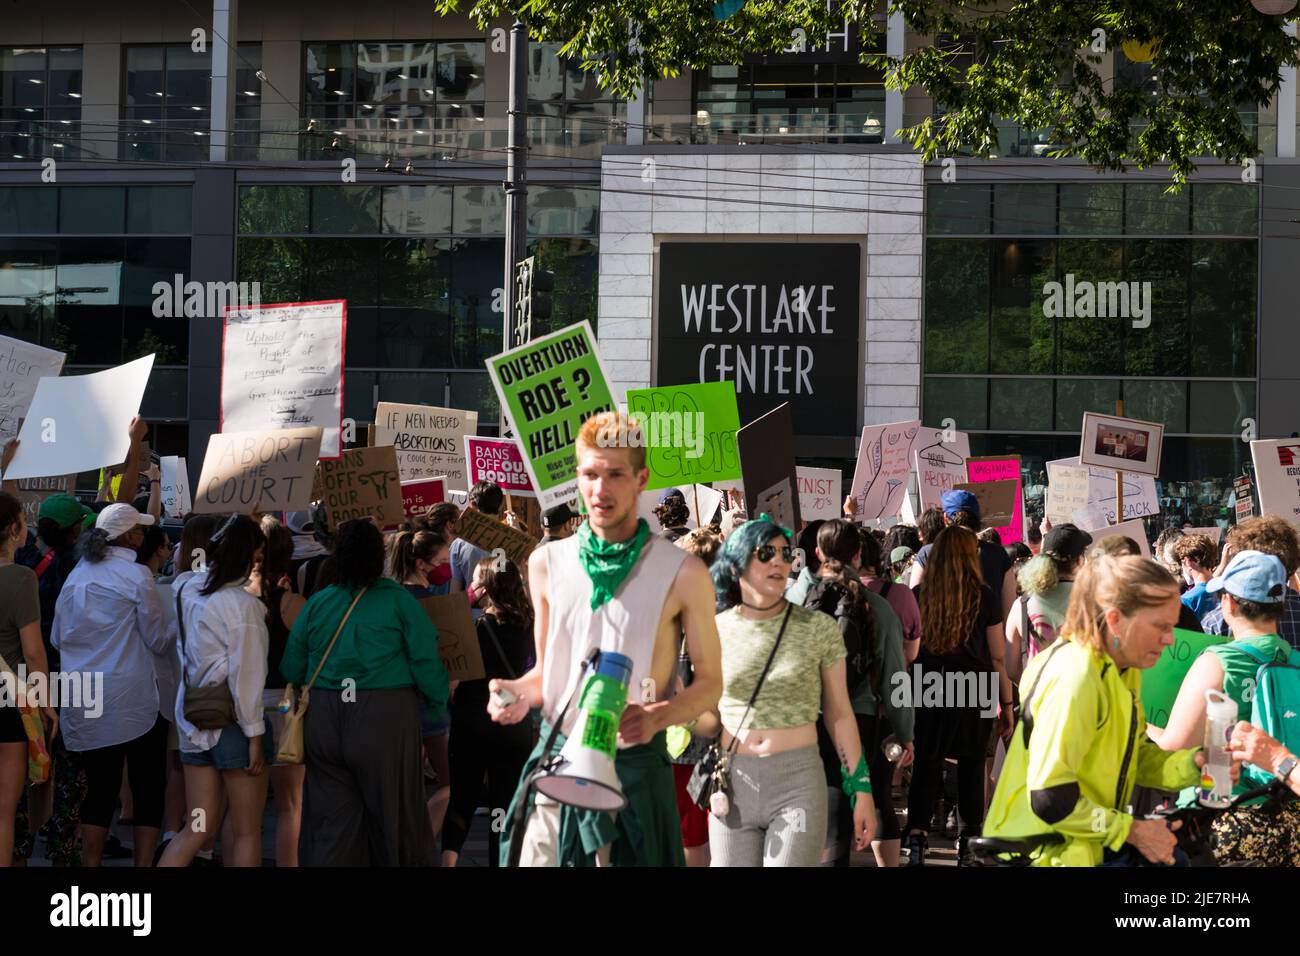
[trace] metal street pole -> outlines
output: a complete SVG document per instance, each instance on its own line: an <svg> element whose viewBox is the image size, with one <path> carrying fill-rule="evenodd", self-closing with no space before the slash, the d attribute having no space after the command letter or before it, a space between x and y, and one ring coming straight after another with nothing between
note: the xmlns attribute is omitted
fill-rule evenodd
<svg viewBox="0 0 1300 956"><path fill-rule="evenodd" d="M512 332L515 321L516 305L515 264L523 258L526 246L527 148L526 106L527 102L527 62L528 40L527 28L521 19L515 19L510 34L509 100L507 114L507 178L504 184L506 200L505 214L503 324L503 351L521 343ZM505 418L503 408L500 414L499 434L505 434Z"/></svg>

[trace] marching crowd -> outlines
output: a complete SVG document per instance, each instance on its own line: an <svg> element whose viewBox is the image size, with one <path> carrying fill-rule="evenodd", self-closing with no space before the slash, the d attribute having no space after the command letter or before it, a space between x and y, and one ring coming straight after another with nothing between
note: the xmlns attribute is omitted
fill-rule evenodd
<svg viewBox="0 0 1300 956"><path fill-rule="evenodd" d="M746 515L737 493L697 529L680 490L662 491L654 529L636 511L647 478L644 449L604 440L630 430L615 412L587 420L575 444L582 517L563 504L543 515L544 537L523 568L458 536L461 509L447 502L387 534L367 518L328 528L322 512L188 517L174 546L160 526L156 474L106 487L92 508L65 494L45 498L34 529L9 485L0 493L0 668L34 685L54 673L102 680L94 705L0 706L0 865L25 863L41 836L52 864L98 866L107 856L132 855L136 866L261 866L267 799L274 801L275 865L458 865L475 814L488 809L492 865L848 866L851 851L871 852L877 866L926 865L936 830L956 835L959 865L978 863L974 837L1058 834L1035 863L1088 866L1182 863L1171 828L1145 811L1199 788L1207 759L1231 759L1238 793L1267 777L1300 794L1295 755L1251 720L1265 666L1300 668L1300 541L1288 522L1269 516L1241 521L1220 544L1201 534L1161 533L1148 560L1139 541L1046 524L1007 548L982 525L976 497L952 490L911 524L876 531L847 517L788 529L766 514ZM632 663L615 764L626 806L614 813L560 804L536 789L575 726L574 692L596 651L623 655ZM1300 802L1264 798L1214 823L1219 861L1300 866ZM438 633L420 601L459 591L468 595L486 676L453 683L438 656ZM1163 728L1146 724L1141 677L1173 643L1175 626L1225 638L1192 662ZM1220 755L1202 749L1209 691L1235 702L1238 720ZM482 481L469 490L467 508L517 525L498 486ZM1295 681L1270 683L1279 705L1300 710ZM138 475L143 424L136 420L124 476ZM114 820L134 833L129 852L111 834Z"/></svg>

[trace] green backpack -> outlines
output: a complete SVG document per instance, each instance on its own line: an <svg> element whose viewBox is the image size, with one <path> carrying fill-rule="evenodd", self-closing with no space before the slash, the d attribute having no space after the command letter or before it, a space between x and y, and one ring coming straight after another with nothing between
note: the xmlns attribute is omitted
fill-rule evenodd
<svg viewBox="0 0 1300 956"><path fill-rule="evenodd" d="M1300 753L1300 651L1293 650L1285 663L1268 659L1258 650L1240 645L1236 649L1247 654L1259 664L1251 707L1251 723L1282 743L1290 753ZM1242 784L1249 783L1255 787L1267 785L1275 780L1272 769L1247 764L1242 767Z"/></svg>

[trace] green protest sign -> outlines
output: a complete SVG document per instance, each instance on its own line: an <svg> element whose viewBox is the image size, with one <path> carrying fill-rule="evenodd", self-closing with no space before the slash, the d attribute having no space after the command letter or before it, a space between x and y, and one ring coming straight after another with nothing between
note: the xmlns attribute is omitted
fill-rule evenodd
<svg viewBox="0 0 1300 956"><path fill-rule="evenodd" d="M671 487L684 483L702 483L741 478L741 471L735 435L740 426L734 382L723 381L628 390L627 395L629 417L641 423L643 436L647 446L647 462L651 475L647 490Z"/></svg>
<svg viewBox="0 0 1300 956"><path fill-rule="evenodd" d="M1165 728L1184 678L1197 658L1210 646L1230 642L1230 637L1212 635L1174 628L1174 643L1164 649L1155 665L1143 671L1141 695L1147 721L1158 727Z"/></svg>
<svg viewBox="0 0 1300 956"><path fill-rule="evenodd" d="M486 360L486 365L525 462L542 509L547 509L576 496L576 462L573 447L582 424L588 417L615 407L596 349L594 336L588 322L581 322Z"/></svg>

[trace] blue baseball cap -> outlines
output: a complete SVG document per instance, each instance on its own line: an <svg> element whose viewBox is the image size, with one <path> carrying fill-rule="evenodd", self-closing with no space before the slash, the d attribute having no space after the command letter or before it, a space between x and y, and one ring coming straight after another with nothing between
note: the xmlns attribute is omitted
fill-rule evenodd
<svg viewBox="0 0 1300 956"><path fill-rule="evenodd" d="M964 490L950 490L943 493L941 503L945 516L950 517L960 511L965 511L976 517L980 516L979 503L974 494Z"/></svg>
<svg viewBox="0 0 1300 956"><path fill-rule="evenodd" d="M1227 592L1237 598L1263 604L1281 603L1285 597L1287 575L1283 564L1276 556L1253 550L1245 550L1237 553L1230 561L1223 574L1210 580L1206 586L1207 593Z"/></svg>
<svg viewBox="0 0 1300 956"><path fill-rule="evenodd" d="M683 492L679 489L674 487L664 490L659 499L659 503L662 504L666 502L669 498L676 497L685 502L685 497Z"/></svg>

